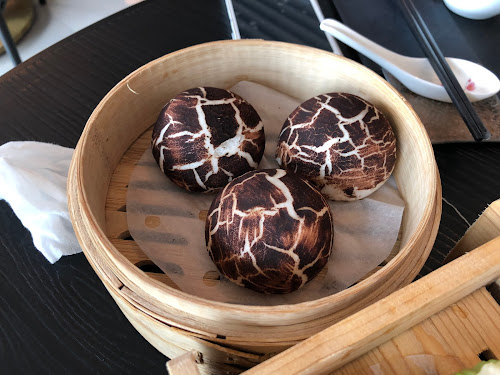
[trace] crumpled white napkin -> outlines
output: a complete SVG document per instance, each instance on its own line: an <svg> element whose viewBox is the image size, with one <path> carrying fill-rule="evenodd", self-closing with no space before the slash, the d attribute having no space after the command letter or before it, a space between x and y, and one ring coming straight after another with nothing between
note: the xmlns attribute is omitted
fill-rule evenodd
<svg viewBox="0 0 500 375"><path fill-rule="evenodd" d="M67 178L70 163L74 150L57 145L38 142L27 141L25 142L10 142L0 146L0 200L6 200L23 224L31 233L35 247L53 264L62 256L82 252L74 232L69 214L67 198Z"/></svg>

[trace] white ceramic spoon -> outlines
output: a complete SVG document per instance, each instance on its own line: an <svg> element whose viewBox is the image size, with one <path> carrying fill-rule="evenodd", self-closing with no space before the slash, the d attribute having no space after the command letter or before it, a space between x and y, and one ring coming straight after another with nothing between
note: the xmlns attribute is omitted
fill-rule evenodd
<svg viewBox="0 0 500 375"><path fill-rule="evenodd" d="M379 45L337 21L332 19L325 19L320 23L320 28L369 58L389 72L410 90L419 95L443 102L452 102L433 69L427 58L415 58L401 55L393 52ZM493 96L500 90L500 82L496 75L480 65L466 60L454 58L445 58L467 96L471 102L478 101Z"/></svg>

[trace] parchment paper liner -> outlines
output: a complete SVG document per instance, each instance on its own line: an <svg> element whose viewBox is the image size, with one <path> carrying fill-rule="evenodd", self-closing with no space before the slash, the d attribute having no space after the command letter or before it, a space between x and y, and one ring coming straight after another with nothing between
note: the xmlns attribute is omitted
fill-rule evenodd
<svg viewBox="0 0 500 375"><path fill-rule="evenodd" d="M221 277L219 281L212 281L218 273L206 250L204 231L206 213L215 195L190 193L172 183L159 169L151 154L151 150L147 149L132 174L129 182L127 200L127 219L130 234L148 257L156 264L185 292L211 300L223 302L256 305L269 305L292 304L316 299L330 295L348 287L356 282L386 259L393 248L397 238L405 205L392 177L377 191L363 200L351 202L329 202L334 220L334 249L324 272L297 291L286 295L271 295L261 294L238 286ZM250 82L241 82L229 89L252 103L264 122L266 141L266 151L259 168L278 168L274 156L278 135L287 116L300 104L299 100L266 87Z"/></svg>

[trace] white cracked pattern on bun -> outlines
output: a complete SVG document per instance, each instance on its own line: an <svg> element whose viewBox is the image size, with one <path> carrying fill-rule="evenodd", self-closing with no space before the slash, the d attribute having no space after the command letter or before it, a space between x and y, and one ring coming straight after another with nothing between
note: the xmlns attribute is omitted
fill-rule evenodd
<svg viewBox="0 0 500 375"><path fill-rule="evenodd" d="M291 113L285 122L281 131L276 152L276 160L281 167L294 172L314 183L325 196L333 200L349 201L364 198L379 188L390 176L394 168L396 159L396 139L390 124L385 116L369 102L355 95L344 93L330 93L319 95L304 102Z"/></svg>
<svg viewBox="0 0 500 375"><path fill-rule="evenodd" d="M184 91L172 99L162 110L154 127L152 137L152 153L160 168L173 182L189 191L202 192L218 191L234 178L244 173L257 168L264 152L265 140L263 124L258 114L250 104L236 94L224 89L209 87L199 87Z"/></svg>
<svg viewBox="0 0 500 375"><path fill-rule="evenodd" d="M239 285L264 293L289 293L299 288L315 277L327 263L331 252L333 241L333 221L329 206L326 200L316 188L307 181L294 174L281 169L264 169L247 173L233 180L216 196L209 210L206 222L205 235L208 253L220 272L231 281Z"/></svg>

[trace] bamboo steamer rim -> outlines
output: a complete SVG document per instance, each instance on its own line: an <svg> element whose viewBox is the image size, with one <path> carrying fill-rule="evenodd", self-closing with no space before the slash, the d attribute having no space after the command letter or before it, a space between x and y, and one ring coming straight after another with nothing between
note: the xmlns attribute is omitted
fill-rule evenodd
<svg viewBox="0 0 500 375"><path fill-rule="evenodd" d="M115 275L123 282L125 277L133 283L138 280L142 283L147 284L151 292L163 298L155 298L160 302L170 306L177 305L183 306L187 304L204 308L209 308L235 314L241 313L246 314L287 314L316 309L327 305L334 304L346 298L355 296L357 292L366 288L393 271L412 249L422 236L427 227L426 225L435 213L435 208L433 204L440 193L437 168L431 144L424 127L414 110L404 97L388 83L365 66L344 57L322 50L311 47L282 42L255 40L224 40L197 45L176 51L154 60L131 73L110 90L93 112L88 121L77 146L71 169L76 175L76 187L68 189L70 202L79 206L83 217L87 223L83 227L76 223L74 230L92 233L94 238L104 250L102 262L112 263L121 275ZM405 245L387 264L371 276L356 284L340 292L316 300L286 305L260 306L236 304L213 301L186 293L152 279L130 262L113 246L100 226L94 214L89 206L87 192L82 188L81 173L83 166L82 154L89 143L88 135L90 126L105 106L107 101L133 77L142 73L160 61L167 61L188 52L202 52L208 49L223 48L227 46L249 48L255 47L272 49L291 50L310 55L316 55L345 61L364 74L369 74L386 87L403 105L407 112L408 117L419 126L414 128L423 143L420 153L426 156L432 172L430 178L432 183L429 187L425 211L417 227Z"/></svg>

